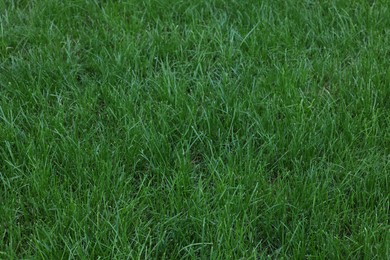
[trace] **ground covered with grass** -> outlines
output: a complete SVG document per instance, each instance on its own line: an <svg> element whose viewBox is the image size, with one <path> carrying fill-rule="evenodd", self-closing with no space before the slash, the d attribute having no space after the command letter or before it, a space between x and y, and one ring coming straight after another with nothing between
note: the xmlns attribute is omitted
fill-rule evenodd
<svg viewBox="0 0 390 260"><path fill-rule="evenodd" d="M232 0L188 1L149 0L112 1L6 0L0 2L0 258L88 258L92 259L133 258L203 258L207 259L272 258L385 259L389 257L390 82L390 5L388 1L292 1L236 1Z"/></svg>

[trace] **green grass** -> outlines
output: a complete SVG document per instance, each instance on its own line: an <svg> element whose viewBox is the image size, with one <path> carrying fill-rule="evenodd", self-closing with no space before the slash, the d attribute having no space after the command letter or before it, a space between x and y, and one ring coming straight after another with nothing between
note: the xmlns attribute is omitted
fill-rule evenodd
<svg viewBox="0 0 390 260"><path fill-rule="evenodd" d="M211 0L193 1L146 0L114 1L5 0L0 2L0 258L85 259L139 258L176 259L182 258L225 259L291 258L300 259L388 259L390 255L389 210L390 134L390 5L388 0L258 1Z"/></svg>

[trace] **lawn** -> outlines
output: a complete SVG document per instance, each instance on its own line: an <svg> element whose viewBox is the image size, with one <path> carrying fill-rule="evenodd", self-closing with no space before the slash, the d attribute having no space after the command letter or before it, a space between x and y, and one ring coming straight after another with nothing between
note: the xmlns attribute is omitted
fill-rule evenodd
<svg viewBox="0 0 390 260"><path fill-rule="evenodd" d="M197 1L175 0L105 0L2 0L0 4L0 259L196 259L287 259L390 259L389 193L390 159L390 4L388 0L284 0L201 0Z"/></svg>

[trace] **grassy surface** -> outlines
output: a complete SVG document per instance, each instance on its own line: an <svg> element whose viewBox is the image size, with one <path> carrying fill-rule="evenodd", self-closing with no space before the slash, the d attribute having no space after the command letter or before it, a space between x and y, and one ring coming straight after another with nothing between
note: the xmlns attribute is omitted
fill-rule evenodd
<svg viewBox="0 0 390 260"><path fill-rule="evenodd" d="M389 258L390 88L390 5L388 1L302 1L254 1L185 1L151 0L114 1L4 0L0 5L0 258L143 258L212 258L227 259L272 257L364 259Z"/></svg>

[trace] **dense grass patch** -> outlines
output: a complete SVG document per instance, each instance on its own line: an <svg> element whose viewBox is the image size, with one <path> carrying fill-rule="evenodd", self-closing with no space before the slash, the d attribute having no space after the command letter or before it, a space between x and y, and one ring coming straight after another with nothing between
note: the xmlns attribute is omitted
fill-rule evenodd
<svg viewBox="0 0 390 260"><path fill-rule="evenodd" d="M170 1L166 0L128 1L42 0L28 1L4 0L0 5L0 258L105 258L209 258L220 259L293 257L297 259L314 258L388 259L389 251L390 91L390 4L386 1L270 1L221 1Z"/></svg>

